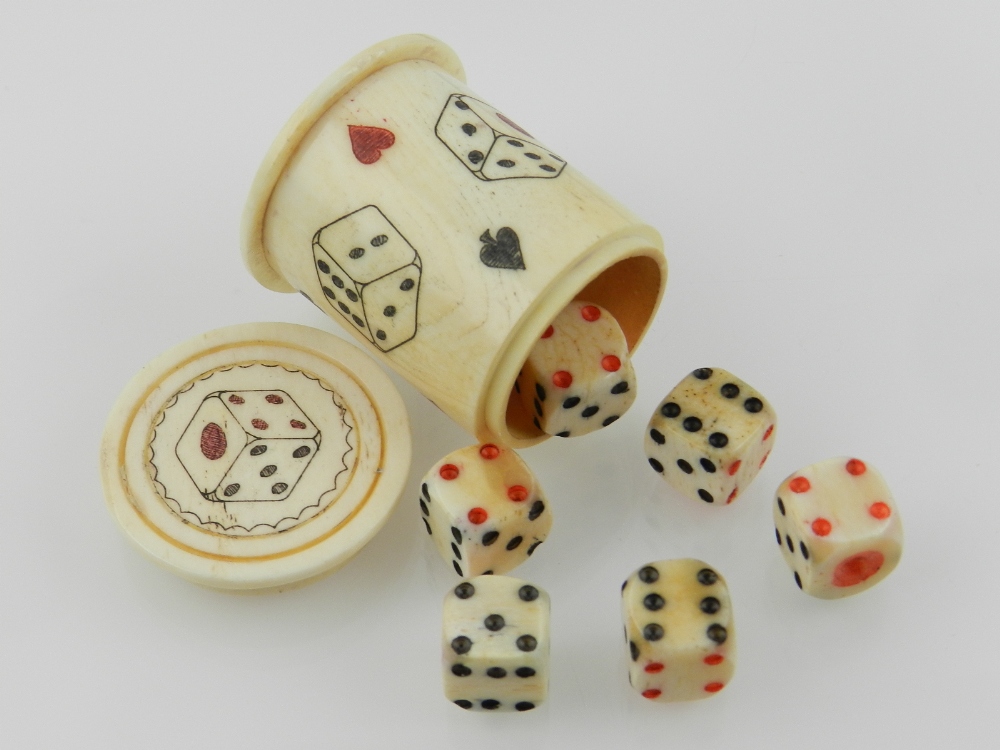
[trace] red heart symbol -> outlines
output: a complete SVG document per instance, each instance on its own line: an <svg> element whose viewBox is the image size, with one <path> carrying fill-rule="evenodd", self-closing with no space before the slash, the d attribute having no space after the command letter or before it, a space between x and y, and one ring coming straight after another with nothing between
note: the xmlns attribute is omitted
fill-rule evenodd
<svg viewBox="0 0 1000 750"><path fill-rule="evenodd" d="M349 125L348 128L353 152L358 161L364 164L373 164L379 160L383 149L391 147L395 141L395 135L390 131L383 128L367 126L357 126Z"/></svg>

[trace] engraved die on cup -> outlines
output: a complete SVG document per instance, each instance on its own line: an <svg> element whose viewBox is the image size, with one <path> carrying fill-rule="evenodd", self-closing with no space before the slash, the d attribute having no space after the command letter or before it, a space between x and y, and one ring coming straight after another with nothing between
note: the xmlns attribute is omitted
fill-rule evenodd
<svg viewBox="0 0 1000 750"><path fill-rule="evenodd" d="M315 267L326 302L356 327L359 332L382 351L389 351L415 337L417 325L417 306L421 273L420 259L416 251L376 206L369 205L340 218L317 231L313 239L313 251Z"/></svg>

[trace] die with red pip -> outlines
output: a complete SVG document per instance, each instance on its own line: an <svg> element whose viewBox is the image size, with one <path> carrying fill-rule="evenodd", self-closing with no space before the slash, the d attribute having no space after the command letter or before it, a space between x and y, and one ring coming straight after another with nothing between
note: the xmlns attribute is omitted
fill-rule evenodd
<svg viewBox="0 0 1000 750"><path fill-rule="evenodd" d="M826 599L842 598L864 591L880 582L894 570L901 557L903 534L898 508L884 479L874 466L858 458L838 457L815 463L796 472L785 480L776 491L773 513L776 540L799 588L810 595Z"/></svg>
<svg viewBox="0 0 1000 750"><path fill-rule="evenodd" d="M683 379L660 404L648 423L644 444L650 466L676 489L693 499L716 505L730 504L747 488L767 460L775 440L776 414L763 395L732 374L720 368L698 368Z"/></svg>
<svg viewBox="0 0 1000 750"><path fill-rule="evenodd" d="M527 560L546 539L552 525L552 514L538 481L524 462L513 450L492 444L477 444L450 453L435 464L421 482L420 512L425 529L431 536L439 552L459 576L474 576L507 572Z"/></svg>

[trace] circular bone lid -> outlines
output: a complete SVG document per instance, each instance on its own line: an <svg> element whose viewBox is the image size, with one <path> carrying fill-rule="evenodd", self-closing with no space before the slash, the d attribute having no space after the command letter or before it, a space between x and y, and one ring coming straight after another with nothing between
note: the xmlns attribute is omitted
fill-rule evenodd
<svg viewBox="0 0 1000 750"><path fill-rule="evenodd" d="M408 419L401 397L384 372L362 351L329 333L294 324L264 323L239 325L209 332L171 349L142 369L123 391L109 417L102 441L100 468L109 509L128 537L155 561L195 583L226 589L257 589L277 587L315 577L342 565L376 534L398 501L409 472L411 449Z"/></svg>

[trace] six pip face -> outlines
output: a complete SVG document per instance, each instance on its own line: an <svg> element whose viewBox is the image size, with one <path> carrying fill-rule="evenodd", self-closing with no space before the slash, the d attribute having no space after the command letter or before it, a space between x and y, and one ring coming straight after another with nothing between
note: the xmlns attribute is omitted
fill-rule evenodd
<svg viewBox="0 0 1000 750"><path fill-rule="evenodd" d="M543 702L547 696L549 665L549 596L544 590L523 580L497 575L484 575L466 580L454 587L445 598L443 609L442 656L445 695L455 705L468 710L529 712Z"/></svg>
<svg viewBox="0 0 1000 750"><path fill-rule="evenodd" d="M735 631L729 594L724 578L713 568L697 559L676 559L652 562L635 571L621 586L622 612L629 663L628 683L646 699L668 702L702 699L717 694L729 684L735 669Z"/></svg>

